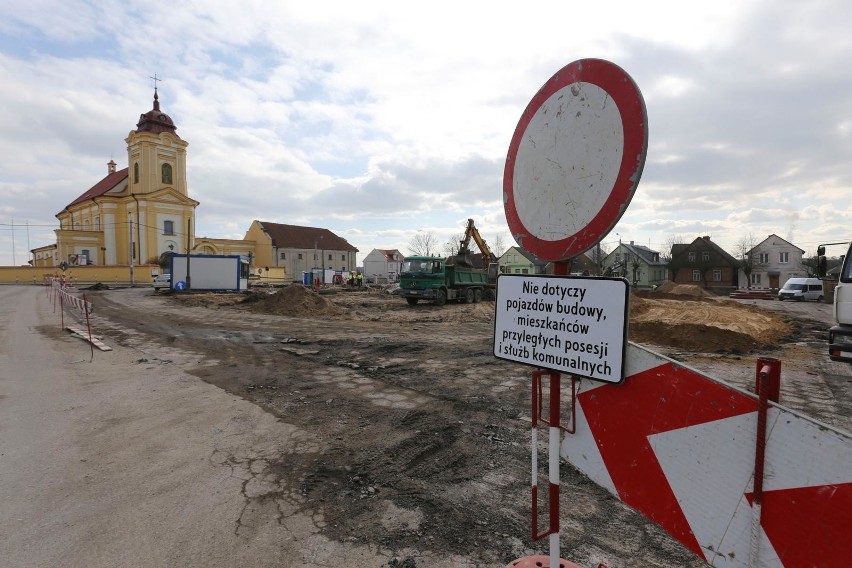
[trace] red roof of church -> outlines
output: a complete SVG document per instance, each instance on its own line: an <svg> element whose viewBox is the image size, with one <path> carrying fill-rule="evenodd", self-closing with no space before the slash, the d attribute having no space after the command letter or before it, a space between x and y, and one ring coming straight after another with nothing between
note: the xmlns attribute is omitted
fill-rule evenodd
<svg viewBox="0 0 852 568"><path fill-rule="evenodd" d="M109 174L104 178L89 189L66 206L65 209L77 204L103 195L117 186L128 177L128 168L125 168Z"/></svg>

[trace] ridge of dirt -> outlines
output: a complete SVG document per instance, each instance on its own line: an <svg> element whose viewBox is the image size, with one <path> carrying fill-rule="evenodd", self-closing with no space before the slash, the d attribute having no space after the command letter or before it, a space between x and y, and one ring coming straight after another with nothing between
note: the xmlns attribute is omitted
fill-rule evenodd
<svg viewBox="0 0 852 568"><path fill-rule="evenodd" d="M342 314L343 310L325 297L305 287L296 285L297 286L287 286L272 294L261 293L248 295L243 301L249 311L253 312L296 317L315 316L337 316Z"/></svg>
<svg viewBox="0 0 852 568"><path fill-rule="evenodd" d="M720 298L697 286L673 284L669 282L652 291L632 292L630 303L629 339L639 343L716 353L742 354L773 346L793 333L793 329L780 315L748 305ZM390 323L435 323L492 322L494 315L494 305L491 301L474 304L454 304L451 309L441 309L427 303L410 306L400 298L379 289L329 288L318 292L300 285L292 285L273 292L260 290L243 295L206 293L174 295L175 301L192 306L243 309L253 313L295 317L325 318Z"/></svg>

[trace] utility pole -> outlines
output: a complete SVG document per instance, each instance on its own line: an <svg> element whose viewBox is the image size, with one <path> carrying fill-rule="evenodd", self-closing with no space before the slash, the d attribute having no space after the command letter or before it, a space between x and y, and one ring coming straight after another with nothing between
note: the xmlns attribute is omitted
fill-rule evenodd
<svg viewBox="0 0 852 568"><path fill-rule="evenodd" d="M14 220L11 220L11 224L12 244L12 248L13 266L17 265L16 264L15 251L14 228Z"/></svg>
<svg viewBox="0 0 852 568"><path fill-rule="evenodd" d="M191 244L191 219L187 219L187 250L186 269L187 273L186 278L186 288L188 291L191 290L190 260Z"/></svg>
<svg viewBox="0 0 852 568"><path fill-rule="evenodd" d="M320 252L321 256L321 271L322 269L320 283L325 285L325 276L324 257L325 253L324 252L324 247L322 247ZM322 242L323 236L319 236L319 241Z"/></svg>
<svg viewBox="0 0 852 568"><path fill-rule="evenodd" d="M128 236L129 240L129 254L130 276L130 286L133 287L135 282L134 265L134 255L135 249L133 239L133 226L132 213L129 213L129 232Z"/></svg>

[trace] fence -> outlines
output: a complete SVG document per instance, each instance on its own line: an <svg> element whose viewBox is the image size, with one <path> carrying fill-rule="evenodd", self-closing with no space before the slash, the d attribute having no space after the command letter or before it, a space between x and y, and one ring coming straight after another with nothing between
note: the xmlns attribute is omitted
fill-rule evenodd
<svg viewBox="0 0 852 568"><path fill-rule="evenodd" d="M69 316L78 318L81 323L85 323L85 333L71 329L77 334L88 340L91 352L91 360L93 359L95 341L92 335L90 316L93 310L92 304L87 298L85 294L81 298L70 293L68 283L63 277L44 276L44 283L47 287L47 291L52 300L55 313L58 304L61 322L61 328L65 330L65 316L67 311Z"/></svg>

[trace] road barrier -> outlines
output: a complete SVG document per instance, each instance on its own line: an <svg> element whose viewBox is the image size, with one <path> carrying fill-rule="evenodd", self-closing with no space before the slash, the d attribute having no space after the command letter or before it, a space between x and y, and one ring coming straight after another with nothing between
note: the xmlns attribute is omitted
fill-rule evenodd
<svg viewBox="0 0 852 568"><path fill-rule="evenodd" d="M655 522L711 566L753 567L847 566L852 555L852 442L851 435L779 405L780 361L760 358L756 366L756 395L710 377L633 343L628 346L625 382L619 386L582 380L575 399L576 432L563 437L561 456L628 505Z"/></svg>
<svg viewBox="0 0 852 568"><path fill-rule="evenodd" d="M84 322L86 326L85 335L78 331L71 330L87 339L91 350L91 360L94 356L94 349L95 341L92 336L90 316L93 310L93 304L87 299L85 294L80 298L70 293L69 289L70 287L63 277L57 277L45 275L45 283L48 287L47 289L52 298L55 313L58 302L61 320L61 328L65 329L65 314L66 309L72 317L76 317L82 323Z"/></svg>

